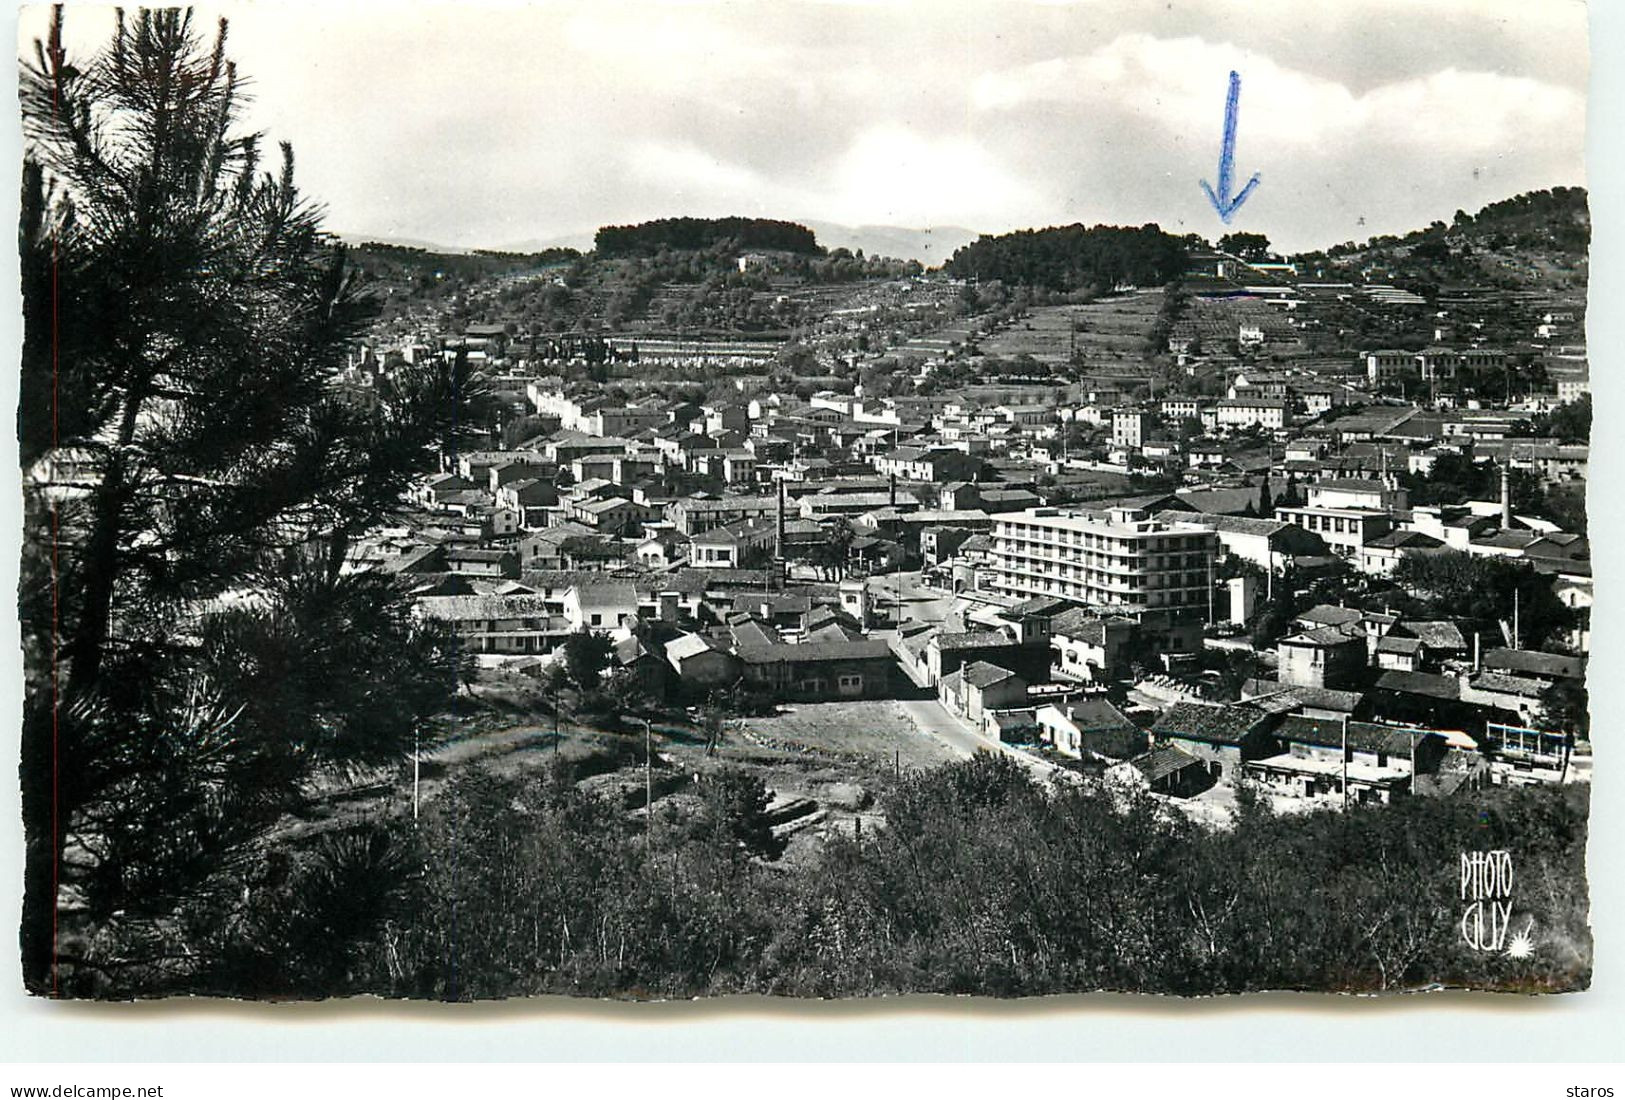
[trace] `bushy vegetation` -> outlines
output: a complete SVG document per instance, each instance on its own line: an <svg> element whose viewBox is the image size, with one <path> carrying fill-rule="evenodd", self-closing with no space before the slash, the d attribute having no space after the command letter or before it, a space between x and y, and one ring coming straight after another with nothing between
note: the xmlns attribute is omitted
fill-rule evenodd
<svg viewBox="0 0 1625 1100"><path fill-rule="evenodd" d="M1591 955L1584 876L1585 788L1497 790L1276 818L1245 793L1234 828L1206 829L1144 797L1119 797L1095 787L1046 790L1008 758L985 756L898 779L881 804L889 825L830 840L813 861L787 869L763 820L767 796L759 781L722 769L701 778L683 812L657 810L653 823L571 785L567 764L546 778L501 779L474 772L453 781L415 829L407 822L320 841L274 876L262 866L236 935L172 988L316 995L356 993L467 999L546 993L679 997L736 992L828 997L926 991L1016 996L1103 989L1193 994L1268 989L1400 990L1440 984L1541 992L1585 987ZM1460 935L1459 854L1506 848L1516 861L1513 929L1532 927L1533 955L1523 959L1469 950Z"/></svg>
<svg viewBox="0 0 1625 1100"><path fill-rule="evenodd" d="M1589 443L1593 414L1592 398L1589 392L1573 401L1563 404L1535 423L1534 430L1537 434L1552 438L1562 443Z"/></svg>

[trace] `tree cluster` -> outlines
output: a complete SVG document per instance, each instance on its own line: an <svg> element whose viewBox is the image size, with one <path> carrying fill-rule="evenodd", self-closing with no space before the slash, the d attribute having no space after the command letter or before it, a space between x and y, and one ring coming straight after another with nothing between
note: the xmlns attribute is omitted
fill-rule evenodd
<svg viewBox="0 0 1625 1100"><path fill-rule="evenodd" d="M1187 255L1183 239L1165 233L1153 223L1137 228L1073 225L1035 230L1022 230L999 236L985 235L955 251L944 267L954 277L993 280L1063 292L1086 290L1106 293L1122 285L1162 286L1184 272Z"/></svg>
<svg viewBox="0 0 1625 1100"><path fill-rule="evenodd" d="M1550 577L1515 559L1479 556L1453 550L1437 554L1408 556L1400 559L1392 579L1421 604L1419 611L1428 617L1477 620L1484 623L1510 622L1516 605L1523 649L1536 649L1560 639L1561 634L1573 625L1575 613L1553 593Z"/></svg>
<svg viewBox="0 0 1625 1100"><path fill-rule="evenodd" d="M710 218L677 217L627 225L601 227L594 236L595 251L603 257L651 254L663 248L691 250L708 248L728 241L733 249L752 249L817 254L819 249L814 232L803 225L781 220L740 217Z"/></svg>

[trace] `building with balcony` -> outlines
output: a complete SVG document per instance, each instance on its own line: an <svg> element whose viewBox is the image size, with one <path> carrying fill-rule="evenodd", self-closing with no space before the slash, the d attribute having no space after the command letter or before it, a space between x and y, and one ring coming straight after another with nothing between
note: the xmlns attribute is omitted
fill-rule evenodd
<svg viewBox="0 0 1625 1100"><path fill-rule="evenodd" d="M1210 572L1219 544L1215 532L1194 524L1148 518L1143 511L1119 508L1104 512L1049 508L1037 508L994 517L992 568L989 587L996 592L1021 598L1056 596L1087 605L1142 610L1157 609L1192 616L1206 613L1209 602Z"/></svg>

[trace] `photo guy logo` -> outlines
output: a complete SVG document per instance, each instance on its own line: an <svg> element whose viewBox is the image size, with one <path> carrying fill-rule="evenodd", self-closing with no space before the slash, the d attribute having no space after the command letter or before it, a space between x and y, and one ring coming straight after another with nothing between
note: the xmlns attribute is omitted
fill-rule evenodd
<svg viewBox="0 0 1625 1100"><path fill-rule="evenodd" d="M1532 917L1522 931L1509 937L1508 931L1512 920L1514 876L1512 857L1506 849L1485 852L1462 853L1460 857L1460 899L1467 903L1460 922L1461 935L1468 946L1477 951L1498 952L1521 958L1532 954Z"/></svg>

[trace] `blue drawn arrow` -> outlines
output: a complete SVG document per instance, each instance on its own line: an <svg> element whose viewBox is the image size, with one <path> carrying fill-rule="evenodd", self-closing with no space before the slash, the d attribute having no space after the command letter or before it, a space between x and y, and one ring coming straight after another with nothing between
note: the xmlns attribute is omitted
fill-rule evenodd
<svg viewBox="0 0 1625 1100"><path fill-rule="evenodd" d="M1242 190L1232 198L1233 167L1240 88L1239 73L1232 71L1229 78L1229 87L1225 111L1223 141L1219 163L1217 192L1204 180L1199 181L1204 192L1224 223L1229 224L1234 214L1259 183L1260 176L1255 172Z"/></svg>

